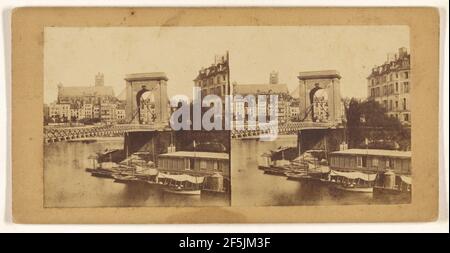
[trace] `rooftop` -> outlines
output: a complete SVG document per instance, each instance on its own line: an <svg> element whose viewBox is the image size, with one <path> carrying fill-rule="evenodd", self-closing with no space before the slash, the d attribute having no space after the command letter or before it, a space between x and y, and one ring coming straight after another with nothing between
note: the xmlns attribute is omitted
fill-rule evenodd
<svg viewBox="0 0 450 253"><path fill-rule="evenodd" d="M228 72L229 71L228 60L223 60L225 61L214 64L207 68L202 68L199 72L194 81L201 80L214 76L218 74L223 74Z"/></svg>
<svg viewBox="0 0 450 253"><path fill-rule="evenodd" d="M404 158L411 158L411 151L401 151L393 150L373 149L346 149L348 150L337 151L330 153L332 154L353 155L362 155L381 156L397 157Z"/></svg>
<svg viewBox="0 0 450 253"><path fill-rule="evenodd" d="M298 79L301 80L320 79L327 79L336 78L340 79L341 77L339 72L335 70L324 70L320 71L313 71L299 72Z"/></svg>
<svg viewBox="0 0 450 253"><path fill-rule="evenodd" d="M129 81L144 80L163 80L168 81L168 79L165 73L163 72L149 72L147 73L134 73L126 75L125 80Z"/></svg>
<svg viewBox="0 0 450 253"><path fill-rule="evenodd" d="M406 48L402 47L403 48L399 48L399 53L393 55L388 53L387 60L381 65L373 67L371 73L368 77L369 78L376 76L383 75L390 72L395 71L401 70L410 69L410 55L407 50Z"/></svg>
<svg viewBox="0 0 450 253"><path fill-rule="evenodd" d="M58 96L63 97L73 97L94 96L114 96L114 91L112 87L110 86L74 86L64 87L60 86L58 90Z"/></svg>
<svg viewBox="0 0 450 253"><path fill-rule="evenodd" d="M225 153L209 152L203 152L185 151L176 151L178 152L174 152L162 154L158 155L161 157L180 157L197 158L216 159L229 160L229 154Z"/></svg>

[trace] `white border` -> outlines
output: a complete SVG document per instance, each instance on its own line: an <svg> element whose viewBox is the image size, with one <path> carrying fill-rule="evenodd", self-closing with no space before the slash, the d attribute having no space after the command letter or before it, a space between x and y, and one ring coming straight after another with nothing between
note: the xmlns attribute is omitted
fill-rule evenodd
<svg viewBox="0 0 450 253"><path fill-rule="evenodd" d="M4 166L0 166L0 208L2 215L0 222L0 232L53 232L57 233L66 232L207 232L330 232L449 232L449 212L448 208L449 184L449 159L448 155L449 145L449 109L448 34L449 21L447 0L399 0L395 1L383 0L365 0L364 2L356 0L278 0L231 0L227 1L215 0L155 0L151 1L135 0L81 0L77 1L67 0L16 0L1 0L0 4L2 12L2 40L0 40L1 52L4 60L0 62L0 74L5 85L0 85L0 147L0 160ZM427 6L439 8L441 17L441 84L440 88L441 102L440 141L441 154L440 163L440 215L438 221L425 223L377 223L341 224L270 224L208 225L21 225L12 223L11 212L11 161L10 157L11 131L10 123L11 85L11 9L23 6L146 6L189 6L193 7L208 6Z"/></svg>

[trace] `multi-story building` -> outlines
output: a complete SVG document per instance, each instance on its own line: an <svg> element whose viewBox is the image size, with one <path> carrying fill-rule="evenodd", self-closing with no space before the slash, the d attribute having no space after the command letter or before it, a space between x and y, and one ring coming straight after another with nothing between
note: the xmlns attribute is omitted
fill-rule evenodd
<svg viewBox="0 0 450 253"><path fill-rule="evenodd" d="M399 119L403 124L410 125L411 121L410 100L411 76L410 61L410 55L405 47L399 48L399 49L397 54L388 54L387 59L384 63L373 68L371 74L367 77L368 85L368 93L369 99L373 99L382 105L386 110L389 116Z"/></svg>
<svg viewBox="0 0 450 253"><path fill-rule="evenodd" d="M116 122L119 123L125 123L126 121L126 103L125 101L121 101L117 104L116 109Z"/></svg>
<svg viewBox="0 0 450 253"><path fill-rule="evenodd" d="M103 103L101 104L100 105L100 117L101 121L109 123L117 121L116 120L116 104L114 103Z"/></svg>
<svg viewBox="0 0 450 253"><path fill-rule="evenodd" d="M289 118L290 120L294 120L298 119L298 118L300 114L299 102L298 100L294 100L290 102L289 109Z"/></svg>
<svg viewBox="0 0 450 253"><path fill-rule="evenodd" d="M81 106L77 104L71 104L70 113L70 120L73 121L77 121L85 118L85 114L82 106Z"/></svg>
<svg viewBox="0 0 450 253"><path fill-rule="evenodd" d="M51 121L56 122L66 122L70 120L71 118L71 105L67 103L61 103L63 104L57 103L51 103L49 107L49 116Z"/></svg>
<svg viewBox="0 0 450 253"><path fill-rule="evenodd" d="M241 84L233 83L233 91L234 99L233 103L235 116L236 116L235 121L244 120L244 126L248 125L249 120L252 115L256 117L261 111L265 111L266 117L266 122L269 122L271 114L276 115L278 119L278 123L284 123L288 121L290 112L289 106L291 98L286 84L278 84L278 76L274 71L270 75L269 84ZM270 95L278 95L278 105L277 103L278 110L275 112L270 102ZM250 105L245 97L252 94L255 98L255 106ZM258 101L258 95L266 95L266 101Z"/></svg>
<svg viewBox="0 0 450 253"><path fill-rule="evenodd" d="M76 121L84 119L89 119L107 122L113 122L117 120L116 111L117 104L123 103L114 96L114 92L111 86L104 86L104 74L98 73L95 77L95 86L81 86L65 87L61 84L58 84L58 94L57 101L49 106L49 117L52 118L58 117L60 119L64 118L68 121ZM120 117L125 117L122 113Z"/></svg>
<svg viewBox="0 0 450 253"><path fill-rule="evenodd" d="M84 117L87 119L92 119L93 117L93 105L91 104L84 104L83 107L84 113Z"/></svg>
<svg viewBox="0 0 450 253"><path fill-rule="evenodd" d="M92 110L92 118L95 119L101 119L101 105L99 104L94 104Z"/></svg>
<svg viewBox="0 0 450 253"><path fill-rule="evenodd" d="M120 109L116 109L116 119L119 123L125 121L125 108L118 108Z"/></svg>
<svg viewBox="0 0 450 253"><path fill-rule="evenodd" d="M219 96L224 101L224 96L231 94L229 80L229 68L228 51L226 55L220 56L216 56L214 63L210 67L206 68L202 68L199 72L197 76L194 80L194 85L201 88L202 99L206 96L211 94Z"/></svg>

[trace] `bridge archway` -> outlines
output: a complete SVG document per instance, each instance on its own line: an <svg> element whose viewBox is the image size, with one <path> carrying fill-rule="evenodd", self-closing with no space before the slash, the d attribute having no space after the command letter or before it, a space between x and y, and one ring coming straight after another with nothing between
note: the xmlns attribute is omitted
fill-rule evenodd
<svg viewBox="0 0 450 253"><path fill-rule="evenodd" d="M167 83L168 79L164 72L154 72L150 73L146 73L130 74L126 76L126 118L128 123L135 124L140 124L144 123L141 116L142 108L141 104L142 98L148 95L152 98L153 110L153 115L154 114L152 122L162 127L167 126L169 117L167 87Z"/></svg>
<svg viewBox="0 0 450 253"><path fill-rule="evenodd" d="M155 121L157 116L156 115L155 93L146 89L142 89L140 93L138 91L138 94L136 98L138 104L139 116L139 120L140 124L153 124Z"/></svg>
<svg viewBox="0 0 450 253"><path fill-rule="evenodd" d="M336 70L328 70L326 71L320 71L300 72L298 77L299 81L299 94L300 104L299 102L300 119L314 122L314 96L318 91L323 89L326 93L327 101L328 121L331 123L340 123L342 119L340 83L341 76Z"/></svg>

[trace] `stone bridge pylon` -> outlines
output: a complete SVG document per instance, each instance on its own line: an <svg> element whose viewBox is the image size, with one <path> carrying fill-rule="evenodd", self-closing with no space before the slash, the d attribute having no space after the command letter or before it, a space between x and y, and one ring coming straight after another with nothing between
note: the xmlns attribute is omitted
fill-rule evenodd
<svg viewBox="0 0 450 253"><path fill-rule="evenodd" d="M326 70L322 71L316 71L300 72L298 76L299 82L299 99L300 101L299 110L301 114L299 117L305 121L314 121L314 111L313 102L314 96L317 91L322 89L326 91L328 102L328 113L329 117L328 119L331 124L337 124L341 123L342 119L341 94L340 89L340 81L341 77L338 71L334 70Z"/></svg>
<svg viewBox="0 0 450 253"><path fill-rule="evenodd" d="M144 112L145 107L141 104L144 94L150 94L152 106L153 124L161 126L167 126L169 123L169 113L167 89L167 84L168 78L164 72L152 72L150 73L144 73L128 74L125 79L126 81L126 119L129 124L142 124L142 115ZM144 106L149 106L148 104Z"/></svg>

